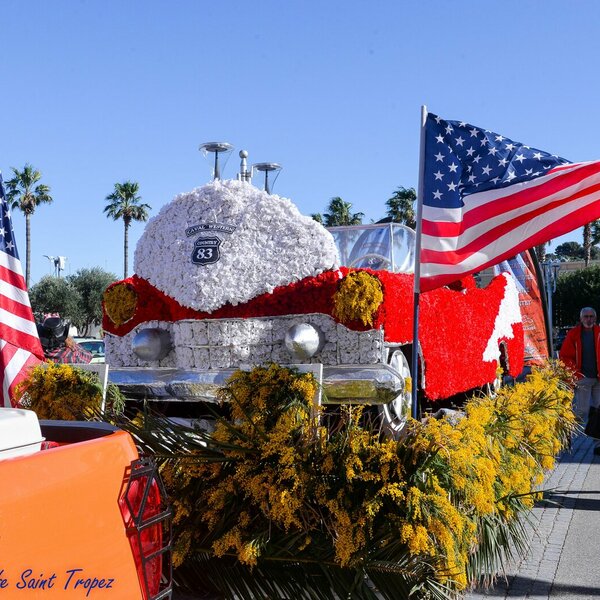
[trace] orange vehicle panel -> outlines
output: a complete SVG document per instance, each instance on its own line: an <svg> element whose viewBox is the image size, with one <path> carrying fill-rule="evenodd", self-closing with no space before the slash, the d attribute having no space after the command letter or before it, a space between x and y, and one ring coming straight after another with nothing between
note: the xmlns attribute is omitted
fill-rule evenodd
<svg viewBox="0 0 600 600"><path fill-rule="evenodd" d="M133 442L127 433L117 431L108 436L42 451L29 455L0 461L0 598L45 599L115 598L131 600L143 598L134 560L118 502L122 490L126 467L139 456Z"/></svg>

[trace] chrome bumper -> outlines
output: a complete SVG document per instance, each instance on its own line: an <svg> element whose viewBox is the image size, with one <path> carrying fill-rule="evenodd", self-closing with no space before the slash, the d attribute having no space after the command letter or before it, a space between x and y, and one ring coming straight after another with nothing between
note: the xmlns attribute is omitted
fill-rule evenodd
<svg viewBox="0 0 600 600"><path fill-rule="evenodd" d="M122 367L109 370L109 381L117 385L127 398L138 400L192 402L217 402L217 391L227 383L235 369L210 370L186 370L170 368L144 368ZM405 389L405 383L399 373L387 365L378 364L374 365L347 365L323 366L322 399L323 403L350 403L383 404L393 400Z"/></svg>

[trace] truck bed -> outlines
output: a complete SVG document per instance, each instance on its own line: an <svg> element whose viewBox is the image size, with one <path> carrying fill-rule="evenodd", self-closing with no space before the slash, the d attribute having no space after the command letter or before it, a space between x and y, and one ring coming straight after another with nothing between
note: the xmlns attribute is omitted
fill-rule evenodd
<svg viewBox="0 0 600 600"><path fill-rule="evenodd" d="M27 455L0 460L0 479L2 486L0 497L0 597L29 599L38 598L85 598L104 597L130 599L144 599L148 597L143 589L120 501L124 493L132 463L139 457L133 441L128 434L107 424L52 421L40 421L42 435L49 441L59 445ZM158 594L162 599L170 595Z"/></svg>

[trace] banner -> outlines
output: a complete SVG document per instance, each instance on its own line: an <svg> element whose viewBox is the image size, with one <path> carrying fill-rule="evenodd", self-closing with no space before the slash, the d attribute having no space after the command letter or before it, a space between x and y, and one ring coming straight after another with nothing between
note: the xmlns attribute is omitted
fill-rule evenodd
<svg viewBox="0 0 600 600"><path fill-rule="evenodd" d="M548 342L546 329L544 303L536 272L535 265L529 252L523 252L515 257L502 262L494 267L495 275L505 271L511 273L516 282L519 293L519 301L523 324L525 353L524 360L526 365L534 365L543 364L548 358Z"/></svg>

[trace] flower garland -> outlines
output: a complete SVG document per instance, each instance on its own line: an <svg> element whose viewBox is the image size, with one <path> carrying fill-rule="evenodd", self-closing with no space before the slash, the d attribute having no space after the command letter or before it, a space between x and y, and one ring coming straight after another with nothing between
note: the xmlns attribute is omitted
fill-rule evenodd
<svg viewBox="0 0 600 600"><path fill-rule="evenodd" d="M199 311L183 306L156 288L147 281L136 275L122 281L111 284L105 293L104 302L107 298L106 294L112 289L119 286L126 286L136 294L136 307L133 317L120 325L112 321L105 305L103 320L103 328L110 333L120 336L127 334L141 323L149 321L164 321L171 322L187 319L199 319L241 318L313 313L331 314L333 310L333 299L342 271L327 271L319 275L276 288L273 292L263 294L243 304L234 305L228 304L212 312Z"/></svg>
<svg viewBox="0 0 600 600"><path fill-rule="evenodd" d="M412 301L413 275L369 270L351 270L343 267L335 271L328 271L276 289L237 306L227 304L211 313L197 311L181 305L137 275L111 285L107 291L125 285L137 295L134 317L120 325L113 323L105 310L103 326L106 331L117 336L124 336L140 323L157 321L174 322L186 319L226 319L320 313L331 316L351 329L365 331L371 318L373 329L383 329L386 342L404 344L412 341ZM421 294L420 343L423 353L427 397L432 400L443 398L480 386L495 379L501 343L507 346L510 374L516 376L522 371L524 350L522 323L514 286L506 275L499 275L484 289L475 287L473 279L467 278L452 288L440 288ZM357 281L369 282L373 298L356 296L342 304L339 289L354 288ZM347 321L347 313L341 319L335 308L336 297L341 306L355 306L354 320ZM380 285L383 295L383 301L378 306L376 292Z"/></svg>
<svg viewBox="0 0 600 600"><path fill-rule="evenodd" d="M212 312L225 305L237 305L276 288L337 267L339 258L332 236L324 227L309 217L303 216L291 201L259 190L249 184L233 180L216 181L177 197L149 221L136 247L134 265L137 274L182 305L199 311Z"/></svg>

